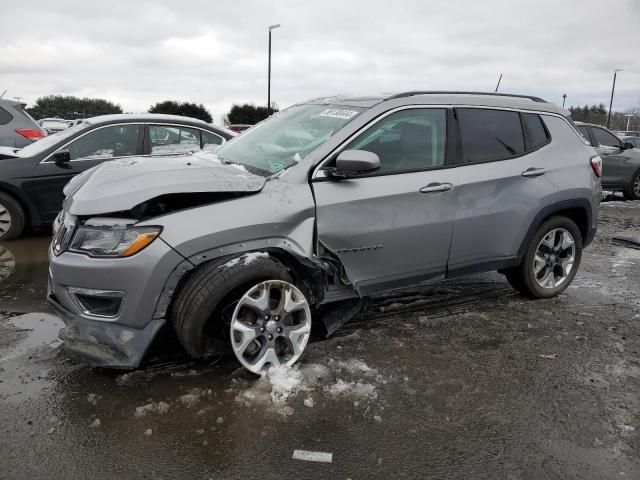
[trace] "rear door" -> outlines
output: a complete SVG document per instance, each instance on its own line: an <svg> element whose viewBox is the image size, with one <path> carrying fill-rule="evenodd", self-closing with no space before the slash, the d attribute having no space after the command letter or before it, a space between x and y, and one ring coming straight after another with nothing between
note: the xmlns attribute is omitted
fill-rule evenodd
<svg viewBox="0 0 640 480"><path fill-rule="evenodd" d="M461 154L458 158L458 183L454 191L457 205L449 264L449 273L453 275L466 273L477 270L486 270L502 268L515 261L521 242L536 213L540 210L541 193L548 183L544 176L548 167L544 152L545 147L549 142L549 134L538 115L530 114L525 115L515 111L483 108L459 108L455 110L460 137Z"/></svg>
<svg viewBox="0 0 640 480"><path fill-rule="evenodd" d="M57 163L52 160L50 155L34 167L32 178L24 184L24 188L37 206L43 221L52 221L60 210L63 198L63 188L72 177L90 168L108 160L136 155L142 151L141 134L143 130L142 124L116 124L96 128L78 137L57 149L56 152L67 149L71 158L71 162Z"/></svg>
<svg viewBox="0 0 640 480"><path fill-rule="evenodd" d="M626 152L622 147L622 143L620 139L607 130L603 128L592 126L591 131L595 147L603 162L603 172L602 181L603 187L612 187L617 188L626 186L631 181L630 168L625 165L627 158Z"/></svg>
<svg viewBox="0 0 640 480"><path fill-rule="evenodd" d="M451 189L456 183L456 169L450 164L451 148L447 141L447 131L451 122L450 113L444 108L430 108L411 107L390 112L363 130L332 155L333 160L343 149L367 150L380 156L381 168L377 174L356 178L336 179L321 171L317 173L312 185L316 199L318 239L321 245L339 257L348 277L362 293L416 283L425 279L444 275L452 233L452 222L455 210Z"/></svg>

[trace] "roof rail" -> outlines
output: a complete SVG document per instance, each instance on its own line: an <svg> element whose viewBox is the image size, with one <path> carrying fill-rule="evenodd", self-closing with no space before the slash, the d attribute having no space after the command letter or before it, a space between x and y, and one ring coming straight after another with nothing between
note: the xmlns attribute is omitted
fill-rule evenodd
<svg viewBox="0 0 640 480"><path fill-rule="evenodd" d="M526 95L510 94L490 92L455 91L433 91L409 91L395 94L386 98L386 100L401 98L418 95L441 94L451 94L449 95L457 94L472 95L487 96L496 96L520 98L524 98L529 99L535 102L544 103L549 103L539 97Z"/></svg>

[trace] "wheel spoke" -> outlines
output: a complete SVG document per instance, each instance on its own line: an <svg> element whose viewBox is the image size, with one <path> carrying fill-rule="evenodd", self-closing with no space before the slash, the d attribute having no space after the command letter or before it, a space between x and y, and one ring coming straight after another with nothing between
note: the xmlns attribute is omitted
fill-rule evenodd
<svg viewBox="0 0 640 480"><path fill-rule="evenodd" d="M234 343L234 347L239 354L244 354L247 347L257 338L257 334L256 329L248 326L240 322L235 322L232 326L232 331L241 333L241 338L240 342L235 342L235 336L232 336L232 340Z"/></svg>
<svg viewBox="0 0 640 480"><path fill-rule="evenodd" d="M550 250L552 250L555 246L555 231L551 231L553 232L549 232L541 241L540 244L545 246Z"/></svg>
<svg viewBox="0 0 640 480"><path fill-rule="evenodd" d="M248 307L261 314L267 313L269 309L269 288L265 286L261 288L259 296L256 299L250 296L246 296L240 301L240 305Z"/></svg>
<svg viewBox="0 0 640 480"><path fill-rule="evenodd" d="M276 353L273 347L268 347L263 349L263 351L253 363L252 366L255 370L252 371L258 372L262 370L268 362L272 366L279 366L280 362Z"/></svg>
<svg viewBox="0 0 640 480"><path fill-rule="evenodd" d="M561 234L561 242L560 247L561 251L564 251L568 249L573 247L575 243L573 238L568 232L564 231Z"/></svg>
<svg viewBox="0 0 640 480"><path fill-rule="evenodd" d="M534 258L534 274L537 276L545 266L546 264L546 259L541 256L537 253L536 254Z"/></svg>
<svg viewBox="0 0 640 480"><path fill-rule="evenodd" d="M284 312L289 313L299 310L303 309L306 305L306 301L302 300L294 300L292 293L293 293L291 289L284 289L284 301L283 308Z"/></svg>
<svg viewBox="0 0 640 480"><path fill-rule="evenodd" d="M539 282L541 286L542 286L546 288L553 288L555 285L555 276L554 272L552 268L547 268L547 272Z"/></svg>

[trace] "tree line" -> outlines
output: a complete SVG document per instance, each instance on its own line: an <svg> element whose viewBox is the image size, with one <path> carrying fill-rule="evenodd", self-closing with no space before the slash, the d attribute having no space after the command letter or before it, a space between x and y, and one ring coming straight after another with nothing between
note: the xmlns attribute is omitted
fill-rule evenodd
<svg viewBox="0 0 640 480"><path fill-rule="evenodd" d="M121 106L105 99L91 98L81 98L73 96L49 95L37 99L34 105L26 109L29 114L36 119L51 118L60 118L71 120L87 118L102 115L123 113ZM210 124L213 120L212 115L203 104L166 100L153 105L148 109L148 113L169 114L190 117L200 119ZM254 124L266 118L268 114L266 106L259 106L249 103L234 104L224 118L226 124ZM279 111L275 105L271 107L273 112Z"/></svg>
<svg viewBox="0 0 640 480"><path fill-rule="evenodd" d="M50 95L39 98L32 107L26 108L30 115L37 119L52 117L57 117L71 120L91 117L101 115L123 113L121 106L105 99L93 98L80 98L73 96ZM152 113L170 114L197 118L209 123L212 123L212 115L203 104L166 100L152 105L147 112ZM229 124L254 124L266 118L268 114L266 106L259 106L249 103L234 104L224 117L224 123ZM604 103L598 105L572 106L568 108L574 120L606 126L608 111ZM640 107L624 112L613 111L611 115L610 126L611 130L626 130L628 120L625 114L635 114L629 121L629 130L640 130ZM272 111L277 113L278 108L274 104Z"/></svg>

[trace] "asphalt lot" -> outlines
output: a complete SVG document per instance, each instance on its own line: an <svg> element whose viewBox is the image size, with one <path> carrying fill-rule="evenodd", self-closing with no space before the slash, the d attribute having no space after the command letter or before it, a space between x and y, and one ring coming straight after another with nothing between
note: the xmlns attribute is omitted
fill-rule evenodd
<svg viewBox="0 0 640 480"><path fill-rule="evenodd" d="M80 478L225 479L251 478L354 479L392 478L583 479L640 479L640 250L612 243L613 234L640 232L640 202L604 202L597 239L583 254L582 266L572 286L557 299L530 301L513 292L500 274L485 274L375 298L366 312L328 339L314 342L297 368L260 379L243 371L229 359L206 365L190 362L171 341L158 345L143 369L128 373L92 369L69 361L55 339L61 323L45 306L48 236L36 236L0 245L0 479ZM291 459L297 449L332 454L331 464Z"/></svg>

